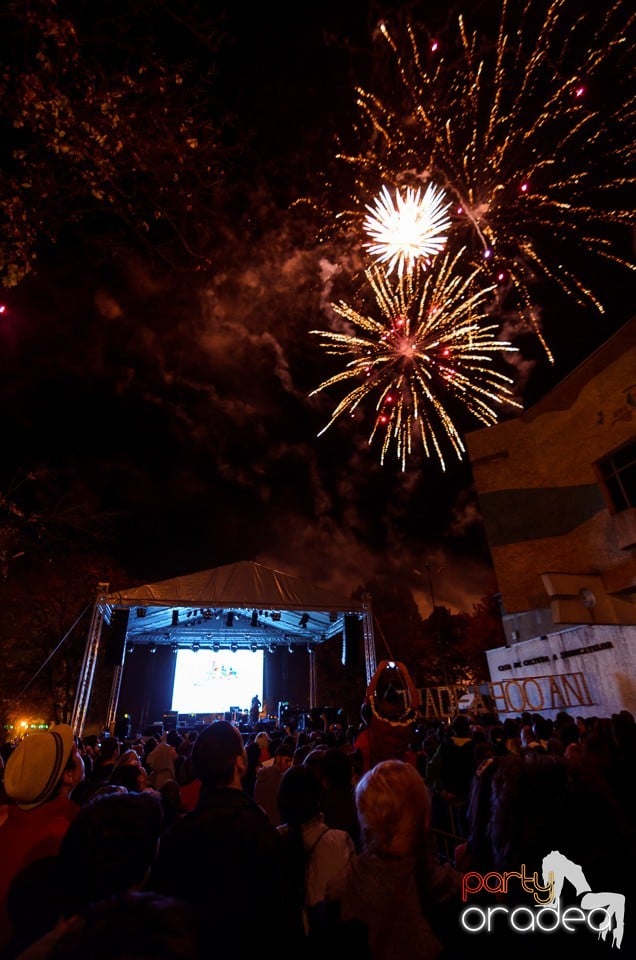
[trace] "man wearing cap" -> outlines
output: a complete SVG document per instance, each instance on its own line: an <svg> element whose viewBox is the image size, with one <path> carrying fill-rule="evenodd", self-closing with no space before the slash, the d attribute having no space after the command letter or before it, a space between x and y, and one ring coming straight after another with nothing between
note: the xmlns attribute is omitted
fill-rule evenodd
<svg viewBox="0 0 636 960"><path fill-rule="evenodd" d="M61 723L46 731L27 735L12 752L5 766L4 787L9 801L7 817L0 828L0 949L8 943L11 933L7 904L8 893L13 880L22 869L40 858L56 855L66 830L79 811L79 806L69 798L73 790L84 777L84 765L70 726Z"/></svg>
<svg viewBox="0 0 636 960"><path fill-rule="evenodd" d="M239 728L224 720L217 720L197 735L191 755L193 772L201 781L200 797L196 809L181 818L163 834L158 855L148 883L148 888L191 902L195 909L202 954L225 960L254 956L283 958L297 955L298 943L296 939L281 838L262 810L242 789L242 780L247 768L247 758ZM245 896L249 896L249 909L245 905Z"/></svg>

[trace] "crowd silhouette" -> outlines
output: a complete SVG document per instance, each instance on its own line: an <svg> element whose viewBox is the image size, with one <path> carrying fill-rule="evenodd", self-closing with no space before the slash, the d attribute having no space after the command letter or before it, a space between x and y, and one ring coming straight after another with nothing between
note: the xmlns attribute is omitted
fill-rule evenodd
<svg viewBox="0 0 636 960"><path fill-rule="evenodd" d="M3 746L0 809L0 960L67 960L82 957L238 960L242 957L377 960L467 960L481 947L494 957L550 958L573 946L587 956L636 955L631 919L636 901L633 865L636 846L636 721L628 710L609 717L573 717L564 711L552 719L529 713L507 718L461 715L448 721L425 721L405 702L400 726L395 694L385 689L373 715L373 740L369 741L370 715L363 707L360 720L295 731L257 721L244 730L224 719L198 728L123 739L109 735L78 738L64 724ZM487 918L490 906L524 910L527 924L535 907L530 888L513 880L522 870L539 879L556 870L555 901L578 906L582 918L576 930L517 930L503 919L478 933L461 925L462 912L470 905L474 916ZM498 888L492 877L514 878ZM585 924L595 909L602 922ZM390 734L382 741L383 722Z"/></svg>

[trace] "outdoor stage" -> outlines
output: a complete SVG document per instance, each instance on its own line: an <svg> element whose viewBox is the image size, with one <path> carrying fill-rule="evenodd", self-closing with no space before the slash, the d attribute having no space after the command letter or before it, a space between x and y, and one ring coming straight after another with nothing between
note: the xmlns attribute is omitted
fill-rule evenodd
<svg viewBox="0 0 636 960"><path fill-rule="evenodd" d="M89 718L92 726L113 731L117 719L128 713L137 727L159 722L167 711L225 713L233 708L246 709L255 693L268 708L267 714L275 715L279 702L299 703L311 710L317 706L314 651L322 643L341 636L343 665L359 664L367 684L376 670L376 655L370 598L355 600L253 562L244 561L186 576L110 593L108 584L101 584L92 617L71 723L76 734L81 736ZM174 701L182 661L193 663L192 701ZM95 702L93 696L97 671L111 671L112 679L107 705ZM239 688L239 682L255 663L262 664L261 675L253 675ZM226 683L225 694L219 692L216 678ZM195 696L203 698L196 707Z"/></svg>

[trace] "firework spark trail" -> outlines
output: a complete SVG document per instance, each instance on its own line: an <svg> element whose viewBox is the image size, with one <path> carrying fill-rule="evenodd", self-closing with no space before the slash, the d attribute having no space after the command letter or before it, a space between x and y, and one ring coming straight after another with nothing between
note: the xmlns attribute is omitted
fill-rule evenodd
<svg viewBox="0 0 636 960"><path fill-rule="evenodd" d="M427 458L437 457L445 471L444 447L448 441L459 460L466 451L448 406L458 406L484 424L496 423L500 408L520 408L510 389L513 380L492 368L494 355L516 350L510 343L495 338L496 325L483 323L492 288L475 287L480 272L476 267L462 274L461 265L464 249L436 258L430 272L416 271L399 276L393 285L382 266L375 265L365 272L381 315L380 319L365 315L343 302L331 306L349 324L350 332L312 330L326 352L346 359L346 367L320 384L310 397L336 385L353 382L355 386L339 401L321 435L345 412L352 415L364 401L374 402L375 412L368 443L381 442L381 463L393 444L403 472L416 440L420 442Z"/></svg>
<svg viewBox="0 0 636 960"><path fill-rule="evenodd" d="M394 199L387 188L383 187L373 206L367 205L368 214L362 226L373 242L365 243L365 247L376 261L385 265L388 275L396 270L400 277L406 272L411 272L418 264L422 266L443 249L446 243L448 230L451 223L448 211L450 204L445 202L445 192L430 183L424 192L408 187L404 194L397 189Z"/></svg>
<svg viewBox="0 0 636 960"><path fill-rule="evenodd" d="M358 153L339 155L355 169L358 193L355 209L344 216L360 220L368 197L377 193L380 184L421 186L430 180L441 185L452 202L453 224L449 240L470 247L472 259L490 279L498 271L505 276L517 309L530 313L537 277L554 284L583 307L592 304L602 313L605 309L587 281L591 262L602 260L633 270L636 266L615 252L608 230L633 227L633 211L625 196L634 183L635 119L633 24L636 16L621 1L595 12L602 20L591 41L589 16L579 14L571 0L551 0L545 8L535 1L523 3L502 1L498 32L489 44L476 32L470 32L462 15L458 18L457 45L444 60L434 43L425 51L411 24L398 43L384 24L380 29L392 51L399 78L400 100L393 105L370 92L357 91L362 120L356 133L365 148ZM614 89L601 108L588 101L590 89L602 90L609 76ZM552 359L538 324L532 324L548 356Z"/></svg>

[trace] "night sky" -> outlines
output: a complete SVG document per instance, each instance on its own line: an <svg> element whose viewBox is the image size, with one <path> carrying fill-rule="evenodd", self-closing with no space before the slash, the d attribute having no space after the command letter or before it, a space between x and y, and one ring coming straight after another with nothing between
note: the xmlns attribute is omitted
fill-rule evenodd
<svg viewBox="0 0 636 960"><path fill-rule="evenodd" d="M208 198L209 262L203 265L159 258L119 234L108 217L59 231L53 243L41 243L35 271L15 286L5 286L0 321L0 490L54 486L58 510L72 514L78 503L108 531L109 549L128 577L125 587L242 560L253 560L344 593L375 578L410 586L424 614L430 604L423 562L434 562L436 602L466 612L495 585L469 464L449 457L447 471L416 452L404 472L392 457L382 466L362 422L345 419L318 437L335 404L332 395L307 396L334 368L308 331L330 324L332 297L346 295L347 271L361 251L325 229L317 207L345 202L351 175L336 161L337 137L349 136L355 114L355 86L382 83L376 26L380 18L424 11L430 4L377 4L359 1L322 4L310 11L307 4L234 5L219 15L209 119L223 131L222 187ZM531 334L520 335L516 392L526 406L536 400L632 316L634 285L625 271L598 271L608 311L603 315L578 307L553 290L541 290L537 310L556 361L551 367ZM633 254L631 237L618 230L613 240L623 257ZM469 4L487 23L496 3ZM466 433L480 425L467 416L460 429ZM191 43L175 31L174 45Z"/></svg>

